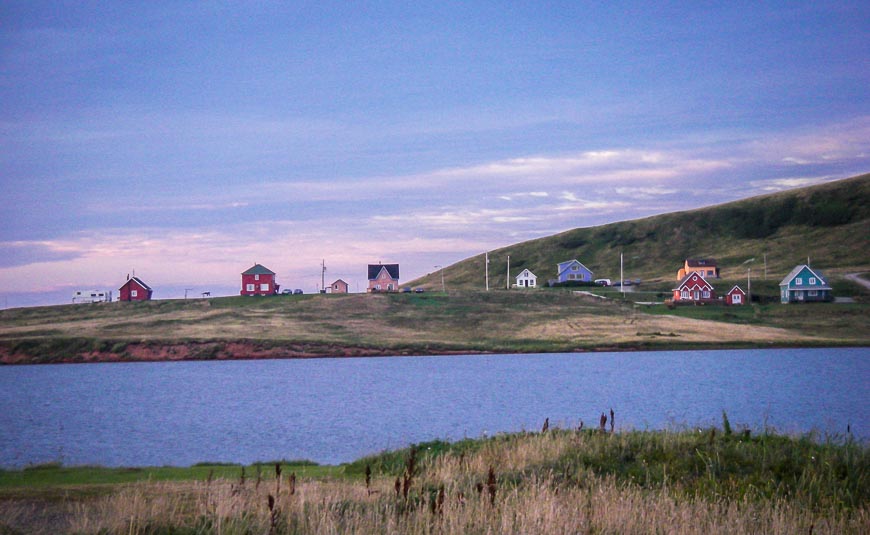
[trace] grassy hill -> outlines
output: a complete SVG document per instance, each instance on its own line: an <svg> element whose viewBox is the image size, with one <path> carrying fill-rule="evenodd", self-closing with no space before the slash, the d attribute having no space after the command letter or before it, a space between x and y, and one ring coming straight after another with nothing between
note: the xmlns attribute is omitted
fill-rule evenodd
<svg viewBox="0 0 870 535"><path fill-rule="evenodd" d="M446 292L430 291L420 294L325 294L260 298L238 297L25 308L0 311L0 363L17 363L437 354L454 353L568 352L589 350L684 349L735 347L869 345L870 291L842 277L851 272L870 274L870 175L703 209L571 231L491 252L491 288L505 288L505 271L496 267L510 254L513 275L528 266L543 280L555 276L556 262L576 257L599 276L618 279L619 251L625 251L627 278L643 278L642 290L624 299L613 289L595 289L611 299L600 299L561 289L542 291L483 291L483 259L482 255L445 268ZM633 302L661 301L673 286L676 272L686 257L709 256L719 258L723 280L715 282L718 289L746 279L744 260L754 257L752 296L770 298L750 307L641 307ZM826 303L809 306L778 305L778 280L808 255L830 277L837 296L854 296L855 304ZM440 273L414 283L440 291ZM761 277L763 254L767 255L769 277Z"/></svg>
<svg viewBox="0 0 870 535"><path fill-rule="evenodd" d="M769 279L781 280L797 263L805 263L809 255L813 267L821 269L828 275L870 270L870 173L853 178L761 196L710 207L587 228L579 228L551 236L519 243L490 252L490 288L505 288L506 262L509 254L512 279L526 267L536 274L540 284L556 276L556 263L576 258L594 272L596 278L619 279L619 254L623 251L625 278L672 283L685 258L712 257L719 261L724 279L746 279L746 260L753 258L753 273L762 273L765 253ZM444 277L448 288L481 288L484 284L484 255L479 255L444 268ZM440 273L434 273L409 284L430 289L440 289Z"/></svg>

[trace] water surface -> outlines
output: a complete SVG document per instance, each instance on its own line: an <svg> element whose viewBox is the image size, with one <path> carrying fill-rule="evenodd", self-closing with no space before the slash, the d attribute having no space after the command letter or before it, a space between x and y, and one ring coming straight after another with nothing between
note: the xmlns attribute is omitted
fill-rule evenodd
<svg viewBox="0 0 870 535"><path fill-rule="evenodd" d="M16 467L45 462L115 466L186 465L204 461L252 463L259 460L308 459L323 463L347 462L371 453L432 439L457 439L511 431L539 429L545 417L560 426L597 425L599 414L614 408L617 428L656 429L720 424L723 409L734 427L773 428L783 432L845 433L847 423L856 437L870 439L870 349L847 349L799 349L365 358L195 362L121 363L0 367L0 467Z"/></svg>

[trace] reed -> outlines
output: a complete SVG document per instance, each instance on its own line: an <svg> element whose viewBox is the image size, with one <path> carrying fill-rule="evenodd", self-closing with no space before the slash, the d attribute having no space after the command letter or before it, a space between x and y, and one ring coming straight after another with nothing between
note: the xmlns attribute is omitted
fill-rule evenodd
<svg viewBox="0 0 870 535"><path fill-rule="evenodd" d="M78 502L58 501L45 517L54 519L53 532L100 533L441 533L445 534L526 533L554 534L571 533L865 533L870 521L870 454L867 446L849 437L789 437L768 433L748 438L740 433L729 435L709 429L668 432L625 431L604 434L595 429L581 431L552 428L546 433L522 433L414 447L365 459L357 472L357 463L346 465L345 477L314 479L302 477L290 485L295 492L274 493L240 482L235 478L218 478L203 482L146 482L122 486L110 495ZM27 516L0 499L0 532ZM36 533L41 529L16 529Z"/></svg>

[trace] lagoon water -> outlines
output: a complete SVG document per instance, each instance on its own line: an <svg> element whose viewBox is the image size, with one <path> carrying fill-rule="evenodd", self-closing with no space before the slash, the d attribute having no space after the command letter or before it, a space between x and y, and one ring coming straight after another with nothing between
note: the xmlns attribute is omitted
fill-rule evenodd
<svg viewBox="0 0 870 535"><path fill-rule="evenodd" d="M721 425L723 409L734 428L773 428L781 432L844 435L848 423L854 436L870 440L870 348L800 349L370 358L93 364L0 367L0 466L8 468L58 461L68 465L95 464L113 466L187 465L207 461L247 463L280 459L307 459L329 464L350 461L368 454L433 439L458 439L502 432L539 429L546 416L553 425L576 427L581 418L587 426L596 426L600 413L615 409L617 429L658 429Z"/></svg>

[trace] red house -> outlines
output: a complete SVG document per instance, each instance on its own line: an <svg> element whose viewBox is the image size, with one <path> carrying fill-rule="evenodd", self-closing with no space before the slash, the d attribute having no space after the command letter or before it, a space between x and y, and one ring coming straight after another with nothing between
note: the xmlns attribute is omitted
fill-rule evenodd
<svg viewBox="0 0 870 535"><path fill-rule="evenodd" d="M119 288L119 301L140 301L151 300L153 292L153 290L139 278L132 276L134 277L129 277L125 284Z"/></svg>
<svg viewBox="0 0 870 535"><path fill-rule="evenodd" d="M368 264L368 292L394 292L399 290L399 264L377 264Z"/></svg>
<svg viewBox="0 0 870 535"><path fill-rule="evenodd" d="M716 298L713 286L701 275L693 272L686 275L676 289L673 289L673 303L701 303L714 302Z"/></svg>
<svg viewBox="0 0 870 535"><path fill-rule="evenodd" d="M349 284L341 279L334 281L330 287L330 292L336 294L340 293L345 294L349 293Z"/></svg>
<svg viewBox="0 0 870 535"><path fill-rule="evenodd" d="M256 264L241 274L242 278L242 286L240 295L247 296L254 296L277 295L280 286L274 282L276 273L259 264Z"/></svg>
<svg viewBox="0 0 870 535"><path fill-rule="evenodd" d="M725 296L725 303L728 305L743 305L747 303L746 293L738 286L734 286Z"/></svg>

